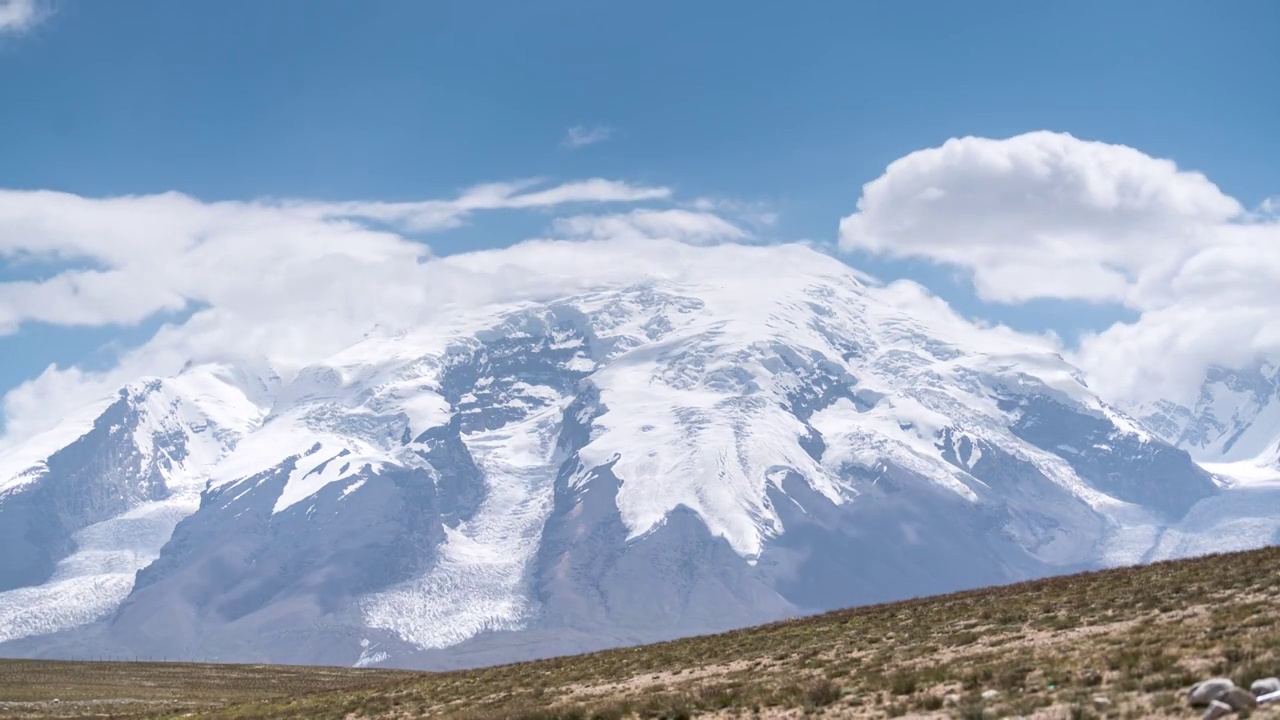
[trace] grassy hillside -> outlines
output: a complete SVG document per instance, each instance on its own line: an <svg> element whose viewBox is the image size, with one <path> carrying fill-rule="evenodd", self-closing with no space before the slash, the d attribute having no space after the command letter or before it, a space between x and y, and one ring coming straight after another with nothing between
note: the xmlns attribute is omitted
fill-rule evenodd
<svg viewBox="0 0 1280 720"><path fill-rule="evenodd" d="M0 717L185 716L227 718L406 718L447 716L469 718L679 718L709 713L727 717L799 717L806 714L846 717L920 716L977 718L1019 715L1050 718L1198 716L1185 708L1183 689L1210 675L1228 675L1240 683L1280 673L1280 547L1080 575L839 612L735 632L630 649L480 670L439 674L247 666L62 663L15 661L0 663ZM1263 708L1254 717L1280 717L1280 708Z"/></svg>

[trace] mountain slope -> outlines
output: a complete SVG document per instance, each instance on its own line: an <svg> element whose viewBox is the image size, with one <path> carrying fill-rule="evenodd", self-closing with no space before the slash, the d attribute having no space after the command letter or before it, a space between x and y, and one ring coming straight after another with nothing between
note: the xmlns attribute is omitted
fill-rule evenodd
<svg viewBox="0 0 1280 720"><path fill-rule="evenodd" d="M654 243L654 253L590 289L464 309L408 333L379 333L269 389L270 412L199 467L207 482L195 512L183 519L111 617L80 629L14 641L7 652L71 655L106 645L154 655L351 664L475 664L725 629L785 616L1106 565L1116 537L1153 546L1155 533L1222 491L1196 463L1096 397L1051 346L1003 329L974 327L911 284L869 285L842 263L802 247L694 247ZM545 254L518 247L483 258L525 272L563 273ZM609 242L574 246L581 268L622 266L632 260Z"/></svg>

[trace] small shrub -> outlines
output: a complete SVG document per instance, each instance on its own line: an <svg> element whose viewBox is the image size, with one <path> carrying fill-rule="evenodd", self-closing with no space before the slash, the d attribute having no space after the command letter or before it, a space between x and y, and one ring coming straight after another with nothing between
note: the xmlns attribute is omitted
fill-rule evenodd
<svg viewBox="0 0 1280 720"><path fill-rule="evenodd" d="M808 704L815 707L824 707L833 704L839 700L842 695L841 688L828 680L823 679L815 682L806 689L805 698Z"/></svg>
<svg viewBox="0 0 1280 720"><path fill-rule="evenodd" d="M1094 720L1097 716L1093 711L1081 705L1076 705L1071 707L1069 712L1071 720Z"/></svg>
<svg viewBox="0 0 1280 720"><path fill-rule="evenodd" d="M890 678L890 690L896 695L910 695L916 692L918 685L918 679L914 673L906 672L899 672Z"/></svg>
<svg viewBox="0 0 1280 720"><path fill-rule="evenodd" d="M591 715L591 720L621 720L625 717L626 713L623 707L616 704L596 709Z"/></svg>

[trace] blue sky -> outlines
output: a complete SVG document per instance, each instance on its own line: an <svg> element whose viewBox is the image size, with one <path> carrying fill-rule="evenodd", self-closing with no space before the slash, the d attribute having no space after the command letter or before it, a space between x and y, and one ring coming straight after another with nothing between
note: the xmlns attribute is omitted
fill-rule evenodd
<svg viewBox="0 0 1280 720"><path fill-rule="evenodd" d="M1280 75L1280 4L1266 0L1062 3L909 1L876 3L645 2L454 2L294 0L197 2L60 0L41 5L41 22L0 36L0 189L54 189L91 197L177 190L207 201L279 197L398 200L447 197L472 184L538 176L560 181L599 176L671 188L682 197L715 196L764 205L779 216L768 237L835 243L840 218L852 212L862 187L898 157L965 135L1003 138L1042 128L1127 146L1205 173L1225 193L1250 208L1280 191L1280 107L1274 88ZM848 260L875 275L916 278L968 314L1071 336L1134 315L1132 309L1051 298L1014 305L980 302L958 270L923 259L889 260L854 253ZM129 327L70 328L30 323L0 340L0 389L10 388L53 362L96 364L148 337L160 320ZM438 254L503 245L537 233L547 220L535 213L494 212L426 239ZM0 257L0 281L43 276L57 269ZM562 142L571 126L612 130L603 142L573 149Z"/></svg>

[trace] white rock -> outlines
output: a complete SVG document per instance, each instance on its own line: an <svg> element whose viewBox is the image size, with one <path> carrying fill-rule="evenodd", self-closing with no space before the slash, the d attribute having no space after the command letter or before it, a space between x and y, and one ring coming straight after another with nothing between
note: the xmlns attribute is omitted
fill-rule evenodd
<svg viewBox="0 0 1280 720"><path fill-rule="evenodd" d="M1000 696L1000 691L993 689L989 689L981 692L981 698L988 701L996 699Z"/></svg>
<svg viewBox="0 0 1280 720"><path fill-rule="evenodd" d="M1188 695L1188 702L1193 707L1202 707L1207 706L1213 701L1219 699L1229 691L1236 687L1233 681L1227 678L1213 678L1198 683L1191 688Z"/></svg>
<svg viewBox="0 0 1280 720"><path fill-rule="evenodd" d="M1272 677L1255 680L1250 686L1250 690L1256 696L1261 696L1272 693L1280 692L1280 678Z"/></svg>
<svg viewBox="0 0 1280 720"><path fill-rule="evenodd" d="M1251 710L1257 707L1257 701L1255 697L1251 692L1239 687L1233 687L1217 699L1229 705L1236 711Z"/></svg>

